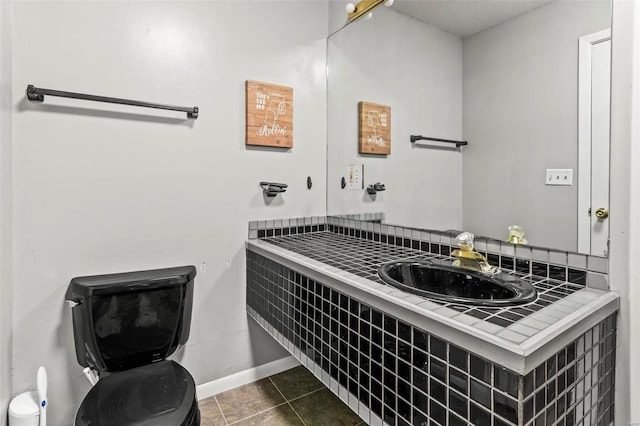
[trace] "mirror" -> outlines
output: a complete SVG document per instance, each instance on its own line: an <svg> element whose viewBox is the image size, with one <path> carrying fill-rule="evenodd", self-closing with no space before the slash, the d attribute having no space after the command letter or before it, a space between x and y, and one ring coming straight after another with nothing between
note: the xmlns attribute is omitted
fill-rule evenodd
<svg viewBox="0 0 640 426"><path fill-rule="evenodd" d="M579 64L579 46L599 47L611 22L610 0L534 1L447 0L420 1L398 0L391 7L376 7L372 19L353 22L328 37L328 118L327 215L384 214L386 223L426 229L471 231L475 234L507 241L509 225L520 225L530 245L578 252L578 221L589 236L592 230L604 236L604 245L581 244L580 251L606 257L608 220L589 215L589 209L608 208L608 170L591 162L608 163L609 76L610 56L606 48L580 53L599 64ZM358 103L362 101L390 106L390 155L358 154ZM466 146L430 141L410 142L411 135L469 142ZM592 191L605 191L596 205L579 206L579 196L590 198ZM352 177L355 169L362 181L342 188L342 179ZM369 194L367 186L380 182L387 190ZM582 87L601 87L598 93L584 92ZM604 148L587 148L596 138ZM588 143L578 151L579 137ZM595 85L595 79L607 80Z"/></svg>

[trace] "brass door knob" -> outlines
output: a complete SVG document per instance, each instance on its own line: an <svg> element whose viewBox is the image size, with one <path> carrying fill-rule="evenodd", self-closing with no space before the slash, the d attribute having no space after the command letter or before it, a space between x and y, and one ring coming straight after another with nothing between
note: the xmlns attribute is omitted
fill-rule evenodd
<svg viewBox="0 0 640 426"><path fill-rule="evenodd" d="M608 218L609 214L609 210L606 208L598 208L595 213L595 214L598 219L604 219Z"/></svg>

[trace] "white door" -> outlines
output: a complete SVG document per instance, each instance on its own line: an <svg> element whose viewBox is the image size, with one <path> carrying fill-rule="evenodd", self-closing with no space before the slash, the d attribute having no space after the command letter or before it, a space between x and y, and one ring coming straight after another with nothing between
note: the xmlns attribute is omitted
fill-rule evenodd
<svg viewBox="0 0 640 426"><path fill-rule="evenodd" d="M579 41L579 155L578 178L578 251L594 255L608 256L609 220L609 158L610 136L610 61L611 40L610 30L600 32L581 37Z"/></svg>

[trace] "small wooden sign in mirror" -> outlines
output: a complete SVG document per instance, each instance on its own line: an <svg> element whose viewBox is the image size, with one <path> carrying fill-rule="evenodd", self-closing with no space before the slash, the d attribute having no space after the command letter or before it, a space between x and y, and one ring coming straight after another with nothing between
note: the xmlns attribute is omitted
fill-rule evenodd
<svg viewBox="0 0 640 426"><path fill-rule="evenodd" d="M293 88L273 84L246 80L246 144L288 148L293 147Z"/></svg>
<svg viewBox="0 0 640 426"><path fill-rule="evenodd" d="M391 148L390 130L391 130L391 106L362 101L358 103L359 154L375 154L386 155L390 154Z"/></svg>

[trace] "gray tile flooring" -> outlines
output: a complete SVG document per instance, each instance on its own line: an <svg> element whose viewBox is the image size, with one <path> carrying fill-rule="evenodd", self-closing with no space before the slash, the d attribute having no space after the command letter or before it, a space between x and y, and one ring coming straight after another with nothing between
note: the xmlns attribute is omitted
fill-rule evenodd
<svg viewBox="0 0 640 426"><path fill-rule="evenodd" d="M366 424L306 369L300 366L255 382L221 393L209 398L199 401L203 426L234 425L269 425L278 426L293 425L310 426L314 425L349 426L362 425Z"/></svg>

